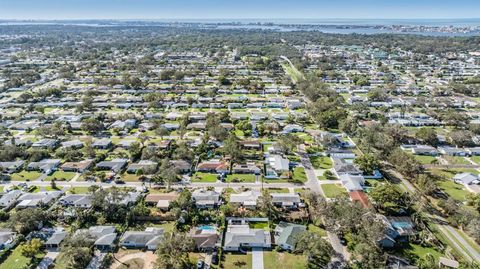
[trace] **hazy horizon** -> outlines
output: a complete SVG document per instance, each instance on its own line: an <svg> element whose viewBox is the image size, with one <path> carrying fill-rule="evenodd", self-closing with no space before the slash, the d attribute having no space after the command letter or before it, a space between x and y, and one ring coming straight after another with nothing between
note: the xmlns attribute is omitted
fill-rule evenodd
<svg viewBox="0 0 480 269"><path fill-rule="evenodd" d="M294 19L314 19L318 20L341 19L387 19L392 20L425 19L479 19L480 2L471 0L460 0L453 2L449 0L407 0L401 1L379 0L345 0L337 2L317 0L254 0L232 1L210 0L199 1L195 0L179 0L175 1L157 0L85 0L81 1L69 0L18 0L12 1L0 0L0 19L5 20L206 20L227 20Z"/></svg>

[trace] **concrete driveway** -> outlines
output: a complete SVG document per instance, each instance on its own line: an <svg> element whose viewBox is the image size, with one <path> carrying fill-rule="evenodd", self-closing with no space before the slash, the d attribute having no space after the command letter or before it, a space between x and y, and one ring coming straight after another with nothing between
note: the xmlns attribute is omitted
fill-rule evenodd
<svg viewBox="0 0 480 269"><path fill-rule="evenodd" d="M253 248L252 251L252 269L263 269L264 267L263 253L263 249L261 248Z"/></svg>

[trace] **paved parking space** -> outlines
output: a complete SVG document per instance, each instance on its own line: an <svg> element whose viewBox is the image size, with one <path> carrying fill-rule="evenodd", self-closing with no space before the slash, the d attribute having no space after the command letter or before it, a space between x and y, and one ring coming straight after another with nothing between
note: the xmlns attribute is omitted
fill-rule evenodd
<svg viewBox="0 0 480 269"><path fill-rule="evenodd" d="M263 269L264 267L263 253L263 249L261 248L253 248L252 251L252 269Z"/></svg>

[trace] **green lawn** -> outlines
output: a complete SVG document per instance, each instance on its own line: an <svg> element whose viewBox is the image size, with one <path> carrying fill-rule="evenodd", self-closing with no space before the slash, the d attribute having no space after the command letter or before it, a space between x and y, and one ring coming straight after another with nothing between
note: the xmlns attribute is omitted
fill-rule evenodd
<svg viewBox="0 0 480 269"><path fill-rule="evenodd" d="M137 174L124 173L121 177L122 180L126 182L137 182L140 180L138 180L140 176L136 175Z"/></svg>
<svg viewBox="0 0 480 269"><path fill-rule="evenodd" d="M73 194L83 194L88 193L88 187L73 187L68 190L68 192L69 192Z"/></svg>
<svg viewBox="0 0 480 269"><path fill-rule="evenodd" d="M77 173L73 172L55 171L53 174L45 178L45 181L50 181L53 179L58 180L62 180L68 181L72 179L75 175Z"/></svg>
<svg viewBox="0 0 480 269"><path fill-rule="evenodd" d="M443 158L448 161L449 164L456 165L470 165L471 163L463 157L457 156L444 156Z"/></svg>
<svg viewBox="0 0 480 269"><path fill-rule="evenodd" d="M430 172L435 175L442 177L446 179L451 179L457 174L466 172L468 173L472 173L476 175L480 174L479 173L478 171L472 168L457 168L453 169L429 169Z"/></svg>
<svg viewBox="0 0 480 269"><path fill-rule="evenodd" d="M289 193L289 189L287 188L268 188L268 191L271 193Z"/></svg>
<svg viewBox="0 0 480 269"><path fill-rule="evenodd" d="M215 174L206 173L198 172L197 172L192 176L191 181L192 182L216 182L217 180L217 175Z"/></svg>
<svg viewBox="0 0 480 269"><path fill-rule="evenodd" d="M327 235L326 231L323 229L319 227L314 225L315 224L310 223L309 225L308 223L307 229L312 232L315 233L316 233L323 237Z"/></svg>
<svg viewBox="0 0 480 269"><path fill-rule="evenodd" d="M333 163L330 157L322 156L312 156L314 157L310 157L310 162L311 160L312 166L316 169L329 169L333 167Z"/></svg>
<svg viewBox="0 0 480 269"><path fill-rule="evenodd" d="M335 198L342 195L347 194L347 192L343 186L339 184L322 184L321 186L327 198Z"/></svg>
<svg viewBox="0 0 480 269"><path fill-rule="evenodd" d="M254 174L228 174L226 178L226 182L242 182L251 183L255 182L256 178Z"/></svg>
<svg viewBox="0 0 480 269"><path fill-rule="evenodd" d="M293 175L292 177L293 181L300 182L301 182L303 183L307 181L307 177L305 171L306 170L302 167L295 167L293 170Z"/></svg>
<svg viewBox="0 0 480 269"><path fill-rule="evenodd" d="M40 178L41 173L36 171L20 171L22 172L12 174L11 176L11 180L14 181L29 181L36 180L39 176Z"/></svg>
<svg viewBox="0 0 480 269"><path fill-rule="evenodd" d="M249 225L250 228L255 229L260 229L267 230L268 232L269 228L269 223L267 222L250 222Z"/></svg>
<svg viewBox="0 0 480 269"><path fill-rule="evenodd" d="M0 264L0 269L25 269L30 268L31 265L33 261L31 258L24 257L21 253L19 245L18 247L16 247L2 264ZM35 260L39 262L42 258L46 254L42 253L36 255Z"/></svg>
<svg viewBox="0 0 480 269"><path fill-rule="evenodd" d="M436 160L436 158L432 156L416 155L414 155L414 158L422 164L432 164L432 162Z"/></svg>
<svg viewBox="0 0 480 269"><path fill-rule="evenodd" d="M224 255L224 260L223 262L224 268L246 269L248 269L252 268L252 257L251 253L245 254L233 254L229 253Z"/></svg>
<svg viewBox="0 0 480 269"><path fill-rule="evenodd" d="M264 258L264 268L267 269L306 269L307 265L306 256L297 255L286 252L268 251L263 252Z"/></svg>
<svg viewBox="0 0 480 269"><path fill-rule="evenodd" d="M478 164L480 164L480 156L474 156L470 157L471 160Z"/></svg>
<svg viewBox="0 0 480 269"><path fill-rule="evenodd" d="M406 247L402 248L400 248L400 253L401 255L409 258L415 261L424 257L428 253L432 254L436 261L438 261L439 257L444 256L443 254L439 252L435 249L430 247L424 247L420 245L411 243L409 243Z"/></svg>
<svg viewBox="0 0 480 269"><path fill-rule="evenodd" d="M461 201L466 201L466 196L471 193L465 189L463 185L455 183L454 181L448 180L443 180L438 182L438 187L448 194L448 195L454 199Z"/></svg>

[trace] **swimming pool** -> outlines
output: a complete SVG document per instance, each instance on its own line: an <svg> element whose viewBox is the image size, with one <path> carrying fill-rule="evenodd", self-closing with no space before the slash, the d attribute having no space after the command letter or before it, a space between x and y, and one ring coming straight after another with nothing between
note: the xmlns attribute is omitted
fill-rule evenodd
<svg viewBox="0 0 480 269"><path fill-rule="evenodd" d="M214 226L210 225L202 225L197 227L199 228L197 229L211 231L215 231L216 229Z"/></svg>

